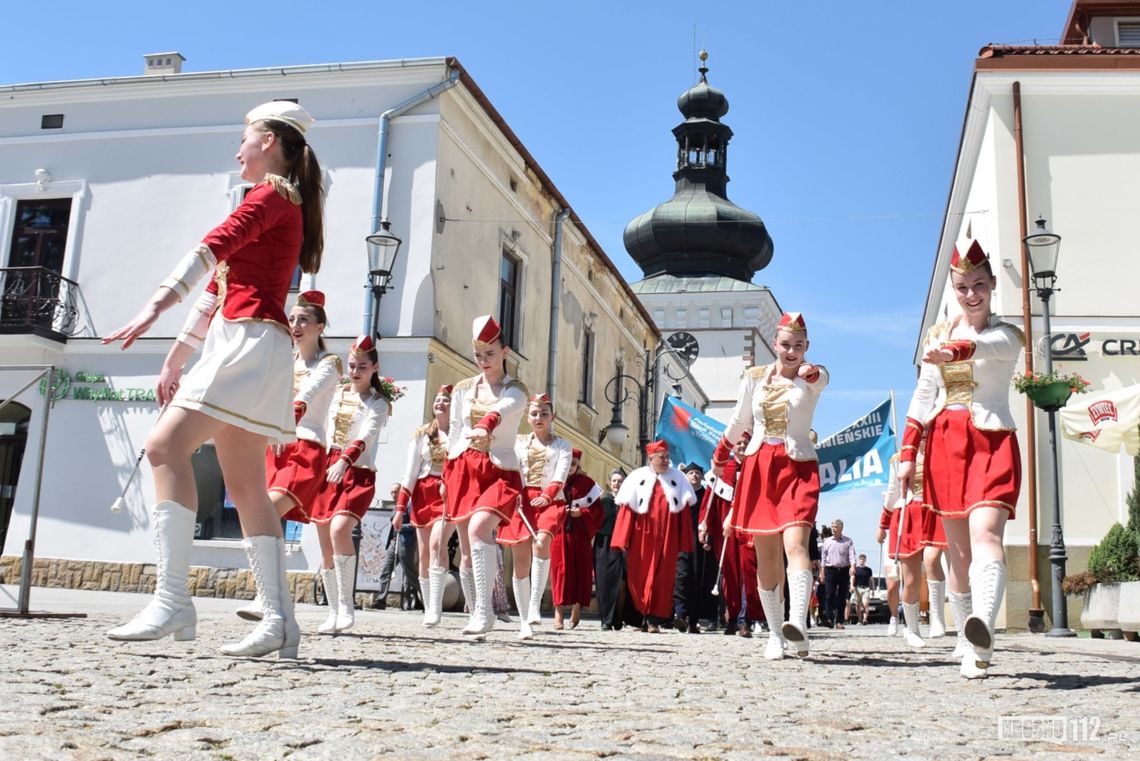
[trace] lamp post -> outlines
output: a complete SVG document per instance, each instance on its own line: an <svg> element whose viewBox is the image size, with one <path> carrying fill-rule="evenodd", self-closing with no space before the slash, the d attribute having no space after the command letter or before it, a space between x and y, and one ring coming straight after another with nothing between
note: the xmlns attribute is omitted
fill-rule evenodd
<svg viewBox="0 0 1140 761"><path fill-rule="evenodd" d="M391 276L402 241L390 231L390 222L385 218L380 224L380 228L366 237L369 268L369 286L372 292L373 302L371 326L371 334L376 341L380 339L378 331L379 310L381 297L390 288Z"/></svg>
<svg viewBox="0 0 1140 761"><path fill-rule="evenodd" d="M1056 414L1058 407L1045 407L1047 413L1052 465L1052 534L1049 554L1052 578L1052 628L1046 635L1052 637L1071 637L1076 635L1067 625L1067 603L1062 587L1066 571L1066 551L1061 522L1061 505L1059 465L1060 459L1056 428ZM1049 231L1043 218L1037 218L1035 231L1023 239L1028 251L1035 291L1043 303L1044 337L1044 359L1046 375L1053 372L1051 352L1051 330L1049 300L1056 289L1056 271L1061 236Z"/></svg>
<svg viewBox="0 0 1140 761"><path fill-rule="evenodd" d="M604 390L605 397L611 404L611 421L601 432L599 442L604 440L615 446L621 446L628 439L629 429L622 421L622 407L632 394L626 384L631 383L636 390L638 402L638 443L643 465L647 462L645 448L650 440L650 431L653 426L650 408L654 398L658 369L662 359L669 355L676 355L680 360L680 365L683 371L679 376L673 376L666 364L665 373L675 384L690 375L689 362L685 355L664 343L660 343L654 350L645 349L637 358L642 367L642 380L620 371L608 382Z"/></svg>

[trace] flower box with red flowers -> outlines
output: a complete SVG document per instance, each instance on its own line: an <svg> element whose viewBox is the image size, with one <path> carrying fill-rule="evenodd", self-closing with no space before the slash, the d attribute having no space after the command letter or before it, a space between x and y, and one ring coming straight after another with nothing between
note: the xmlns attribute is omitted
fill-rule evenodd
<svg viewBox="0 0 1140 761"><path fill-rule="evenodd" d="M1031 372L1015 375L1012 382L1014 389L1027 395L1038 408L1048 411L1056 411L1064 407L1072 393L1084 393L1090 387L1090 382L1077 373L1054 372L1050 373Z"/></svg>

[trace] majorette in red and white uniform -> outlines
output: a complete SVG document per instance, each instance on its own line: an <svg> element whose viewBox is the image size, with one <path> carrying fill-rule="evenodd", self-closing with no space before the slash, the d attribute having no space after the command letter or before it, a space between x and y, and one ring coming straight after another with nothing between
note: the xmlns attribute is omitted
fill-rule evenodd
<svg viewBox="0 0 1140 761"><path fill-rule="evenodd" d="M500 390L497 396L482 373L455 384L450 409L447 459L444 466L445 514L447 519L461 524L459 530L467 533L472 569L460 568L461 585L472 594L466 595L471 611L470 620L462 631L466 635L482 637L494 627L495 617L492 601L498 571L499 549L486 534L489 524L509 522L514 516L523 487L515 447L519 426L526 411L528 394L525 385L504 372L498 383ZM505 356L500 327L491 315L476 317L472 324L473 349L477 357ZM480 519L473 533L470 518L480 512L489 512L498 521Z"/></svg>
<svg viewBox="0 0 1140 761"><path fill-rule="evenodd" d="M338 381L343 373L343 364L336 354L329 352L320 353L313 363L308 363L295 350L293 370L293 407L296 424L297 440L281 447L278 453L271 447L267 449L267 479L269 492L284 494L292 503L292 507L282 518L308 523L311 509L325 480L327 443L325 426L330 402ZM298 296L297 306L302 307L313 305L324 309L325 295L319 291L305 291Z"/></svg>
<svg viewBox="0 0 1140 761"><path fill-rule="evenodd" d="M726 634L735 633L740 613L746 609L746 619L753 621L764 620L758 588L755 550L751 535L737 532L730 527L726 535L724 524L733 506L735 489L740 462L734 455L725 466L719 479L710 471L706 472L704 498L699 518L698 531L707 532L707 541L716 557L721 559L721 588L727 616ZM742 439L751 439L750 433L744 432Z"/></svg>
<svg viewBox="0 0 1140 761"><path fill-rule="evenodd" d="M327 523L337 514L350 514L360 521L373 503L375 491L375 477L378 436L391 415L391 402L374 390L365 398L353 390L351 383L343 382L336 387L328 411L327 426L329 441L326 468L341 459L351 465L339 483L325 483L310 519L316 523ZM375 348L370 336L361 336L352 345L349 355L364 354Z"/></svg>
<svg viewBox="0 0 1140 761"><path fill-rule="evenodd" d="M535 533L544 532L553 536L560 529L562 516L560 510L566 506L561 492L569 473L572 457L572 447L567 440L557 436L548 444L543 444L534 433L517 435L515 449L523 484L521 512L516 512L510 523L500 527L496 538L500 544L509 545L532 541L533 537L523 520L524 516ZM531 398L530 403L552 404L548 394L539 394ZM546 507L533 507L530 502L540 496L544 496L551 501Z"/></svg>
<svg viewBox="0 0 1140 761"><path fill-rule="evenodd" d="M512 520L523 488L515 446L519 426L526 412L528 392L524 384L509 375L504 375L500 397L489 402L479 399L480 386L482 382L482 374L457 382L453 388L447 457L443 476L445 484L448 520L464 523L474 512L491 510L505 523ZM497 322L489 316L476 319L473 329L475 346L487 345L499 338L501 330ZM489 438L482 441L469 439L467 434L478 428L489 432Z"/></svg>
<svg viewBox="0 0 1140 761"><path fill-rule="evenodd" d="M182 379L171 405L196 410L231 425L267 436L271 442L287 443L295 438L296 425L291 405L293 391L288 380L292 374L291 344L284 304L299 258L303 235L300 194L287 179L268 173L263 181L251 188L237 209L182 260L162 284L184 298L205 275L214 273L206 289L194 304L177 340L196 348L202 347L202 357ZM257 373L248 372L249 367L258 367Z"/></svg>
<svg viewBox="0 0 1140 761"><path fill-rule="evenodd" d="M744 432L751 430L753 437L747 446L735 487L733 529L758 536L781 535L793 526L809 530L814 524L818 507L819 485L818 460L812 440L811 425L816 404L829 379L827 369L804 360L808 344L806 324L800 312L782 314L772 345L782 356L800 351L795 377L789 379L781 376L781 361L748 370L741 385L738 401L728 426L713 455L713 468L726 464L733 448ZM770 635L764 654L765 659L782 659L785 641L791 641L800 657L808 654L807 619L813 576L809 567L794 567L790 562L785 573L789 588L789 616L785 623L778 579L761 580L760 596ZM777 584L768 590L762 585L773 582ZM807 533L802 538L806 555Z"/></svg>
<svg viewBox="0 0 1140 761"><path fill-rule="evenodd" d="M991 314L980 328L972 328L962 314L929 329L923 353L944 361L924 361L908 412L900 457L903 463L915 460L925 434L923 502L945 520L967 518L973 511L983 509L1001 511L1013 519L1021 483L1021 459L1014 421L1008 403L1010 383L1025 342L1023 331ZM963 621L958 649L963 655L961 673L965 678L984 678L993 652L994 627L1008 573L1004 558L975 557L969 535L956 524L954 531L968 546L952 548L950 601L956 621ZM979 242L974 240L964 256L955 248L950 263L952 285L957 275L962 288L955 296L965 309L972 295L981 304L992 304L993 270ZM953 586L962 584L963 569L955 571L954 552L958 558L969 558L970 591L956 592ZM987 519L987 545L1001 544L1004 523Z"/></svg>
<svg viewBox="0 0 1140 761"><path fill-rule="evenodd" d="M405 471L401 480L396 500L396 512L407 512L410 524L417 528L427 528L444 516L444 501L442 493L442 476L447 450L447 436L440 431L434 420L415 430L409 444ZM441 385L436 396L452 396L453 385Z"/></svg>
<svg viewBox="0 0 1140 761"><path fill-rule="evenodd" d="M810 436L814 408L829 378L826 368L816 364L810 377L787 380L777 375L778 366L774 363L748 369L741 385L737 405L714 455L714 465L727 463L732 448L746 430L753 434L737 477L735 510L732 525L735 530L758 534L777 534L792 526L814 526L818 503L819 486L818 461ZM800 313L785 313L777 329L806 333L806 326Z"/></svg>
<svg viewBox="0 0 1140 761"><path fill-rule="evenodd" d="M931 327L926 338L925 349L940 348L952 351L955 360L939 365L923 362L916 389L909 406L900 457L902 462L915 461L925 432L926 436L923 499L925 505L944 518L964 518L976 507L993 507L1007 511L1013 519L1021 482L1021 461L1015 425L1008 403L1010 383L1025 340L1020 329L991 315L987 328L970 339L954 340L954 333L961 321L961 316ZM987 260L978 241L974 241L964 258L955 250L950 267L966 275Z"/></svg>
<svg viewBox="0 0 1140 761"><path fill-rule="evenodd" d="M558 508L562 523L560 529L555 531L551 549L551 585L553 602L556 607L579 605L589 607L593 589L593 539L605 517L601 502L602 490L595 481L580 471L568 477L563 487L563 501ZM572 463L580 462L583 452L576 448L572 450ZM577 518L571 514L573 510L581 511Z"/></svg>
<svg viewBox="0 0 1140 761"><path fill-rule="evenodd" d="M878 526L888 532L888 557L892 559L909 558L922 552L924 532L927 524L926 515L937 518L930 510L923 510L921 482L922 474L922 459L921 454L916 462L915 479L916 488L909 494L909 501L901 494L897 470L897 456L892 456L889 466L888 488L884 496L883 507ZM900 522L902 526L903 536L899 538Z"/></svg>

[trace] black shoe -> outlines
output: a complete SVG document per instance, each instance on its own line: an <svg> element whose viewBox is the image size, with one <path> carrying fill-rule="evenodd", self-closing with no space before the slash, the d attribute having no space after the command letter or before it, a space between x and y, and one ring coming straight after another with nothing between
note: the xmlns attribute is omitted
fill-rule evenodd
<svg viewBox="0 0 1140 761"><path fill-rule="evenodd" d="M698 622L692 622L689 626L688 633L693 634L701 634L702 630Z"/></svg>
<svg viewBox="0 0 1140 761"><path fill-rule="evenodd" d="M727 623L724 630L724 635L731 636L735 635L737 630L737 626L735 622Z"/></svg>
<svg viewBox="0 0 1140 761"><path fill-rule="evenodd" d="M682 633L686 632L688 629L688 624L686 620L682 618L678 617L672 621L672 628Z"/></svg>

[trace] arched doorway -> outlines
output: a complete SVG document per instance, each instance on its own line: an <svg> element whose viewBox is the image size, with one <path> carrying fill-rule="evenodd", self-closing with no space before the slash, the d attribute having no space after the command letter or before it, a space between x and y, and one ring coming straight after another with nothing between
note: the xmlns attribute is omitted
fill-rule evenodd
<svg viewBox="0 0 1140 761"><path fill-rule="evenodd" d="M10 518L14 503L16 488L27 440L31 410L18 402L12 401L0 409L0 554L3 553Z"/></svg>

